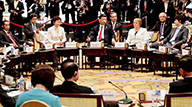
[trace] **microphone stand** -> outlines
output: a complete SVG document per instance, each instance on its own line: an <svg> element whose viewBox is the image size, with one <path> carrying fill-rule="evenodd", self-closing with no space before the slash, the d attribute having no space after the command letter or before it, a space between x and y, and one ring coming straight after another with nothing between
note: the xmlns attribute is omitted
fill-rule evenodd
<svg viewBox="0 0 192 107"><path fill-rule="evenodd" d="M117 86L117 85L114 84L110 81L107 82L111 84L120 90L125 94L125 98L123 99L118 100L118 103L121 104L131 104L133 101L127 97L127 95L125 91Z"/></svg>

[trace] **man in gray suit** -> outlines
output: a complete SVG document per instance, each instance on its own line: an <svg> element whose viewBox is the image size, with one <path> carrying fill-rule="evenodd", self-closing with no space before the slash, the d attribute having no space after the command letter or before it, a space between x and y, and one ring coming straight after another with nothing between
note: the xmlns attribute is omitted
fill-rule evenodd
<svg viewBox="0 0 192 107"><path fill-rule="evenodd" d="M182 44L187 42L187 39L189 31L184 25L183 27L183 22L184 24L185 20L184 16L180 15L179 15L175 17L175 21L174 22L177 27L176 28L172 28L172 29L169 35L161 41L159 43L153 44L152 43L151 47L158 48L159 45L164 45L168 44L172 47L170 48L176 48L180 49L180 48Z"/></svg>

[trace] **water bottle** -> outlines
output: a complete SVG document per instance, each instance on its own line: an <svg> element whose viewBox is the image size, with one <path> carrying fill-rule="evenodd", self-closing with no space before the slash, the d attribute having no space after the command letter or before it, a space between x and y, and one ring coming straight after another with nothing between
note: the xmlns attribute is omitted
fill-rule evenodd
<svg viewBox="0 0 192 107"><path fill-rule="evenodd" d="M19 89L20 91L24 91L24 79L22 74L19 79Z"/></svg>
<svg viewBox="0 0 192 107"><path fill-rule="evenodd" d="M91 89L95 95L94 85L91 85Z"/></svg>
<svg viewBox="0 0 192 107"><path fill-rule="evenodd" d="M23 46L23 52L26 52L26 43L24 43Z"/></svg>
<svg viewBox="0 0 192 107"><path fill-rule="evenodd" d="M155 101L156 99L156 95L155 97L156 92L154 90L152 93L152 107L156 107L156 103Z"/></svg>
<svg viewBox="0 0 192 107"><path fill-rule="evenodd" d="M4 45L3 52L4 56L2 57L5 59L7 59L7 54L6 49L7 49L6 45Z"/></svg>
<svg viewBox="0 0 192 107"><path fill-rule="evenodd" d="M11 47L11 55L14 55L14 50L15 50L12 44Z"/></svg>
<svg viewBox="0 0 192 107"><path fill-rule="evenodd" d="M160 102L160 98L161 94L160 89L158 84L157 83L155 92L156 102L156 107L158 107L158 103Z"/></svg>

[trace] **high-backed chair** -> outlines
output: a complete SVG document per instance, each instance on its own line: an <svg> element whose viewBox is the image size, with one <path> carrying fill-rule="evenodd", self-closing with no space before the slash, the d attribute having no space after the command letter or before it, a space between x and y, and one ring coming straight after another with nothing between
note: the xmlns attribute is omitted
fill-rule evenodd
<svg viewBox="0 0 192 107"><path fill-rule="evenodd" d="M55 95L59 96L59 97L61 104L62 105L72 107L104 107L104 104L102 95L94 94L88 94L72 93L52 93Z"/></svg>
<svg viewBox="0 0 192 107"><path fill-rule="evenodd" d="M190 93L171 93L166 95L165 100L165 106L163 107L191 107L192 105L192 92L188 92Z"/></svg>
<svg viewBox="0 0 192 107"><path fill-rule="evenodd" d="M151 40L150 41L151 43L155 43L159 42L160 37L159 36L159 32L153 32L151 36Z"/></svg>
<svg viewBox="0 0 192 107"><path fill-rule="evenodd" d="M37 100L30 100L25 102L19 107L49 107L49 105L44 102Z"/></svg>

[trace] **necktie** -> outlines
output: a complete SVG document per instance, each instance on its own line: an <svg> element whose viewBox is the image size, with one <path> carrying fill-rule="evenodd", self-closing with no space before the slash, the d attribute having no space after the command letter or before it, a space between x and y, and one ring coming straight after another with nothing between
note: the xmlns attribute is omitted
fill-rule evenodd
<svg viewBox="0 0 192 107"><path fill-rule="evenodd" d="M163 35L164 29L164 23L161 23L160 30L160 34Z"/></svg>
<svg viewBox="0 0 192 107"><path fill-rule="evenodd" d="M108 13L111 14L111 9L108 9Z"/></svg>
<svg viewBox="0 0 192 107"><path fill-rule="evenodd" d="M8 37L10 38L15 47L19 47L18 46L14 40L9 32L7 32Z"/></svg>
<svg viewBox="0 0 192 107"><path fill-rule="evenodd" d="M147 1L144 1L144 12L146 12L147 8Z"/></svg>
<svg viewBox="0 0 192 107"><path fill-rule="evenodd" d="M100 31L99 36L99 40L103 39L102 38L102 33L103 27L102 25Z"/></svg>

